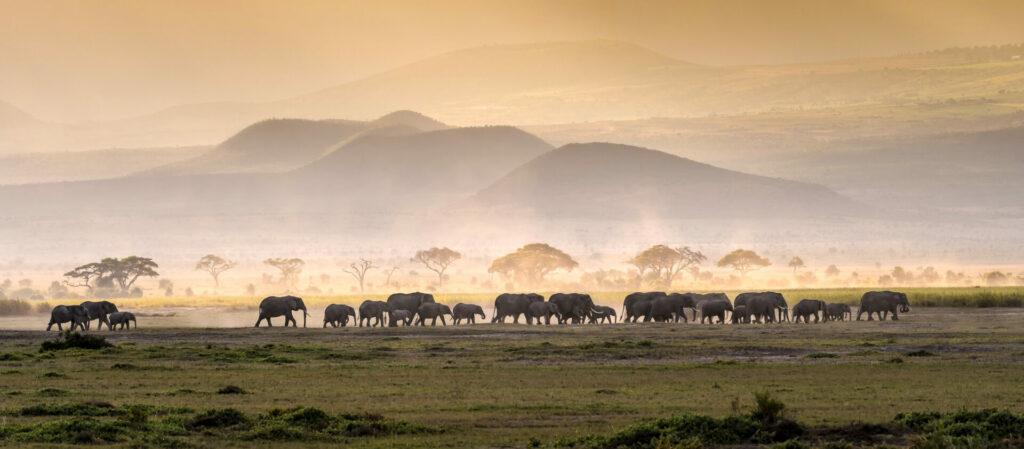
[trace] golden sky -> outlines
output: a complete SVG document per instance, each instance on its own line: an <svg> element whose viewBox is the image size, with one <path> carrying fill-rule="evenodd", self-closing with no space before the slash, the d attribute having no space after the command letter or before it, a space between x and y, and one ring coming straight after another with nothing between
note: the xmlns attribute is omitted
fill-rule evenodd
<svg viewBox="0 0 1024 449"><path fill-rule="evenodd" d="M148 113L179 104L213 101L261 101L281 98L324 88L446 51L482 45L541 41L608 39L630 41L679 59L705 64L759 64L887 55L955 46L1024 43L1024 1L857 0L705 1L512 0L420 1L377 0L357 1L178 0L172 1L122 0L0 0L0 98L43 119L63 121L110 119Z"/></svg>

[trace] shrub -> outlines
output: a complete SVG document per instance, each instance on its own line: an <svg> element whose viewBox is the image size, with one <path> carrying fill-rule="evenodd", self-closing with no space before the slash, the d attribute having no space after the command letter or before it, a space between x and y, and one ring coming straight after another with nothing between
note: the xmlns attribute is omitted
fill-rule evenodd
<svg viewBox="0 0 1024 449"><path fill-rule="evenodd" d="M248 394L248 392L240 387L233 385L228 385L218 390L216 394Z"/></svg>
<svg viewBox="0 0 1024 449"><path fill-rule="evenodd" d="M839 355L832 353L820 352L816 352L818 353L812 353L805 356L808 358L816 359L823 358L837 358L840 356Z"/></svg>
<svg viewBox="0 0 1024 449"><path fill-rule="evenodd" d="M935 354L929 351L925 350L917 350L915 351L911 351L906 353L905 355L909 357L925 357L934 356Z"/></svg>
<svg viewBox="0 0 1024 449"><path fill-rule="evenodd" d="M191 430L195 430L211 428L221 428L237 426L250 423L248 419L240 410L232 408L226 408L222 409L212 409L195 416L184 423L185 428Z"/></svg>
<svg viewBox="0 0 1024 449"><path fill-rule="evenodd" d="M69 331L60 332L54 340L41 342L40 352L62 350L73 348L89 349L90 350L101 349L109 347L114 347L104 337L91 335L84 335L77 332L73 332Z"/></svg>
<svg viewBox="0 0 1024 449"><path fill-rule="evenodd" d="M785 408L785 404L771 396L769 392L755 393L755 408L751 413L751 418L764 424L772 424L778 421L782 414Z"/></svg>

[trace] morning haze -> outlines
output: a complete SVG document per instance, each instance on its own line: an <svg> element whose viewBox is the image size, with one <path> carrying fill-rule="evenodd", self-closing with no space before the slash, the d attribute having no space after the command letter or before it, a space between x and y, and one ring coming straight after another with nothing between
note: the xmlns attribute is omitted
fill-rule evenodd
<svg viewBox="0 0 1024 449"><path fill-rule="evenodd" d="M0 396L0 446L86 444L120 447L475 447L873 449L1020 447L1024 418L1019 374L1024 308L1024 3L1017 1L538 1L0 1Z"/></svg>

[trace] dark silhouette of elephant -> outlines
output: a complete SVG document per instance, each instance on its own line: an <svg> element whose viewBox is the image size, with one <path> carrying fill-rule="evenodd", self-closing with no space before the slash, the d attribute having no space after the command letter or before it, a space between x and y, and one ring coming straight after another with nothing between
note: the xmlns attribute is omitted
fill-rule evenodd
<svg viewBox="0 0 1024 449"><path fill-rule="evenodd" d="M910 307L908 299L905 293L890 291L871 291L865 293L862 297L857 319L860 322L862 314L867 313L869 321L872 321L872 313L877 313L880 321L884 321L889 313L892 313L892 320L898 320L898 312L906 313L910 311Z"/></svg>
<svg viewBox="0 0 1024 449"><path fill-rule="evenodd" d="M382 301L366 300L358 307L359 317L359 327L363 326L364 320L369 328L377 326L384 327L386 322L385 319L385 314L390 310L387 303Z"/></svg>
<svg viewBox="0 0 1024 449"><path fill-rule="evenodd" d="M406 310L400 310L402 309L389 312L389 320L388 327L398 327L399 323L401 323L405 326L411 326L413 319L413 315Z"/></svg>
<svg viewBox="0 0 1024 449"><path fill-rule="evenodd" d="M737 296L737 300L741 305L745 305L747 312L754 322L760 323L765 322L788 321L788 305L782 294L774 292L760 292L756 293L743 293Z"/></svg>
<svg viewBox="0 0 1024 449"><path fill-rule="evenodd" d="M810 299L801 299L792 309L793 321L798 324L802 318L805 324L810 323L809 318L813 316L816 324L821 321L827 322L829 320L826 303L822 300Z"/></svg>
<svg viewBox="0 0 1024 449"><path fill-rule="evenodd" d="M119 326L119 329L124 330L126 327L131 330L131 326L134 322L135 329L137 329L137 323L135 315L130 312L113 312L108 317L111 328Z"/></svg>
<svg viewBox="0 0 1024 449"><path fill-rule="evenodd" d="M650 314L652 319L659 322L668 321L678 322L680 318L685 322L689 322L685 312L688 308L696 313L696 305L692 296L687 294L673 293L653 299L651 306Z"/></svg>
<svg viewBox="0 0 1024 449"><path fill-rule="evenodd" d="M538 294L532 293L522 294L504 293L495 298L494 311L492 319L492 323L504 322L505 317L513 317L513 324L518 324L519 315L526 315L530 304L534 302L540 302L544 301L544 297Z"/></svg>
<svg viewBox="0 0 1024 449"><path fill-rule="evenodd" d="M623 321L628 321L635 322L640 317L633 314L633 310L646 310L648 314L643 315L645 322L650 321L649 311L651 307L647 306L644 306L637 308L632 307L638 302L649 302L658 297L665 296L665 292L635 292L628 295L624 298L622 311Z"/></svg>
<svg viewBox="0 0 1024 449"><path fill-rule="evenodd" d="M551 325L551 317L554 316L556 320L556 324L562 321L559 311L559 307L556 303L540 301L542 302L533 302L528 306L527 317L527 324L533 324L532 320L536 319L538 325L541 324L542 317L545 325Z"/></svg>
<svg viewBox="0 0 1024 449"><path fill-rule="evenodd" d="M70 330L74 330L77 326L83 331L87 330L86 324L90 321L91 317L87 309L80 305L58 305L51 310L51 317L46 330L49 331L55 323L58 327L58 331L62 331L62 323L66 323L70 322Z"/></svg>
<svg viewBox="0 0 1024 449"><path fill-rule="evenodd" d="M750 316L746 305L734 305L731 320L732 324L750 324Z"/></svg>
<svg viewBox="0 0 1024 449"><path fill-rule="evenodd" d="M606 306L595 306L594 310L589 318L589 323L594 324L605 322L612 323L616 322L616 312L614 308Z"/></svg>
<svg viewBox="0 0 1024 449"><path fill-rule="evenodd" d="M649 322L651 318L651 311L654 300L640 300L638 301L634 301L629 307L626 312L628 318L624 318L624 321L635 323L639 317L644 317L644 322Z"/></svg>
<svg viewBox="0 0 1024 449"><path fill-rule="evenodd" d="M702 324L706 318L709 324L714 324L714 318L718 318L718 324L725 323L727 312L733 312L733 306L731 302L724 293L717 293L713 294L703 295L702 299L696 300L697 314Z"/></svg>
<svg viewBox="0 0 1024 449"><path fill-rule="evenodd" d="M353 320L357 319L355 309L350 306L342 304L332 304L327 306L324 313L323 324L324 329L330 323L334 328L347 326L349 316L351 316Z"/></svg>
<svg viewBox="0 0 1024 449"><path fill-rule="evenodd" d="M417 313L418 318L417 319L416 324L424 327L426 319L431 319L431 326L435 326L438 318L440 318L442 325L447 326L444 315L452 316L453 314L451 309L446 305L432 302L430 303L425 303L419 306Z"/></svg>
<svg viewBox="0 0 1024 449"><path fill-rule="evenodd" d="M583 323L585 318L589 318L593 312L594 306L594 302L589 294L571 293L557 293L550 296L548 301L557 305L558 309L558 323L563 324L571 320L573 324L579 324Z"/></svg>
<svg viewBox="0 0 1024 449"><path fill-rule="evenodd" d="M294 296L289 295L280 297L272 296L267 297L262 300L259 306L259 314L258 319L254 327L259 327L260 323L265 319L268 327L272 327L271 318L281 316L285 316L285 322L284 326L287 327L290 321L293 327L297 327L297 322L292 313L293 311L302 310L304 321L303 327L306 327L306 318L308 315L307 309L302 299Z"/></svg>
<svg viewBox="0 0 1024 449"><path fill-rule="evenodd" d="M454 324L457 325L464 319L468 324L475 324L475 318L478 314L482 320L487 318L486 317L481 306L474 304L458 303L453 309L453 316Z"/></svg>
<svg viewBox="0 0 1024 449"><path fill-rule="evenodd" d="M97 330L102 330L102 325L105 324L108 326L108 330L111 330L108 314L119 311L118 310L115 304L109 301L86 301L79 304L84 307L89 311L90 319L86 324L86 329L91 329L91 320L95 319L99 321Z"/></svg>
<svg viewBox="0 0 1024 449"><path fill-rule="evenodd" d="M414 315L418 312L420 305L428 303L434 303L435 300L432 294L419 292L411 293L396 293L389 296L386 301L389 311L400 310L405 310Z"/></svg>
<svg viewBox="0 0 1024 449"><path fill-rule="evenodd" d="M827 313L829 320L838 321L846 321L847 319L852 320L852 311L850 305L839 303L829 303L827 306Z"/></svg>

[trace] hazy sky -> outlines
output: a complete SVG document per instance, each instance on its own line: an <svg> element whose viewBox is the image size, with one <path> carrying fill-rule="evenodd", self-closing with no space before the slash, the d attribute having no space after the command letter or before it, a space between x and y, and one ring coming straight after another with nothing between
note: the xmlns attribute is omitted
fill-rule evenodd
<svg viewBox="0 0 1024 449"><path fill-rule="evenodd" d="M178 104L225 100L256 101L275 99L316 90L446 51L489 44L566 40L614 39L634 42L680 59L707 64L756 64L886 55L954 46L1024 43L1024 1L857 0L721 1L600 1L509 0L421 1L373 0L362 1L70 0L0 0L0 98L43 119L62 121L97 120L144 114Z"/></svg>

